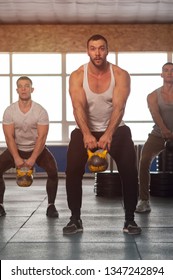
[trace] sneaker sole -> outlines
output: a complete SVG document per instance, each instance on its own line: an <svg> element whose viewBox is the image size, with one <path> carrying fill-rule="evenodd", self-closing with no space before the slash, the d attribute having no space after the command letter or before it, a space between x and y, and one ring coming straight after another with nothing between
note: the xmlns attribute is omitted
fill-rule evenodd
<svg viewBox="0 0 173 280"><path fill-rule="evenodd" d="M141 230L138 232L129 232L129 230L127 229L123 229L123 232L128 234L131 235L137 235L141 234L142 230Z"/></svg>
<svg viewBox="0 0 173 280"><path fill-rule="evenodd" d="M0 217L6 216L6 213L2 213L4 214L0 214Z"/></svg>
<svg viewBox="0 0 173 280"><path fill-rule="evenodd" d="M46 216L50 218L59 218L59 215L58 211L56 212L53 213L55 214L51 214L48 212L46 212Z"/></svg>
<svg viewBox="0 0 173 280"><path fill-rule="evenodd" d="M83 229L76 229L75 231L69 232L64 232L63 230L63 234L66 235L72 235L78 233L82 232L81 233L83 232Z"/></svg>
<svg viewBox="0 0 173 280"><path fill-rule="evenodd" d="M59 218L59 215L51 216L47 214L45 215L49 218Z"/></svg>
<svg viewBox="0 0 173 280"><path fill-rule="evenodd" d="M147 209L145 210L140 210L142 211L138 210L135 210L136 213L142 213L151 212L151 209Z"/></svg>

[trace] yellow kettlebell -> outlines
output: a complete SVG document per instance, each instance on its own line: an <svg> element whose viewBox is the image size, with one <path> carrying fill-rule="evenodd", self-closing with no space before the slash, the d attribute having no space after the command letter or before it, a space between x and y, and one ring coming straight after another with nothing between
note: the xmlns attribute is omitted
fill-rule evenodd
<svg viewBox="0 0 173 280"><path fill-rule="evenodd" d="M27 187L31 186L31 185L33 182L33 169L30 169L26 167L21 167L23 168L16 168L16 182L18 186L23 187Z"/></svg>
<svg viewBox="0 0 173 280"><path fill-rule="evenodd" d="M88 167L90 171L95 173L100 172L102 172L106 170L108 166L107 156L107 152L109 151L105 150L98 150L94 152L93 152L88 149L87 151L88 153Z"/></svg>

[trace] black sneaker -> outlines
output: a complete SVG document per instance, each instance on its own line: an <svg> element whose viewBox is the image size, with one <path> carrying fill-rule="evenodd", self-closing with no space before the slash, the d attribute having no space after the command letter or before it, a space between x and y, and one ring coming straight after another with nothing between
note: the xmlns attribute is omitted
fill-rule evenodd
<svg viewBox="0 0 173 280"><path fill-rule="evenodd" d="M6 213L3 206L1 204L0 207L0 217L7 215L6 214Z"/></svg>
<svg viewBox="0 0 173 280"><path fill-rule="evenodd" d="M136 235L141 233L142 229L139 227L138 226L135 222L136 221L126 221L124 224L123 232L133 235Z"/></svg>
<svg viewBox="0 0 173 280"><path fill-rule="evenodd" d="M59 216L58 211L57 211L55 206L56 205L52 204L48 206L47 210L46 215L51 218L58 218Z"/></svg>
<svg viewBox="0 0 173 280"><path fill-rule="evenodd" d="M74 234L79 232L83 232L82 220L80 219L76 220L76 219L71 218L69 223L63 228L63 234Z"/></svg>

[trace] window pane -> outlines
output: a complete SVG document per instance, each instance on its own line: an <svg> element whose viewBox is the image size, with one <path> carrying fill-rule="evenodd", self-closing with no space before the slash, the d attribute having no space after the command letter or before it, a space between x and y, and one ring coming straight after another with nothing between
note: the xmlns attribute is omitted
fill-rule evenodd
<svg viewBox="0 0 173 280"><path fill-rule="evenodd" d="M49 131L47 139L47 142L51 141L50 142L62 141L62 124L58 123L50 123L49 127Z"/></svg>
<svg viewBox="0 0 173 280"><path fill-rule="evenodd" d="M167 61L167 53L161 53L163 52L158 53L152 52L151 53L145 52L141 52L139 53L119 53L118 56L118 65L129 72L130 74L135 73L156 73L160 74L162 71L162 67Z"/></svg>
<svg viewBox="0 0 173 280"><path fill-rule="evenodd" d="M10 81L9 77L0 77L0 89L1 87L0 96L0 120L2 120L3 115L4 111L6 108L6 107L10 105Z"/></svg>
<svg viewBox="0 0 173 280"><path fill-rule="evenodd" d="M42 54L36 53L34 54L13 54L12 58L13 60L13 65L12 70L13 74L20 74L22 75L23 73L27 74L59 74L62 72L62 68L61 63L62 65L61 58L61 54Z"/></svg>
<svg viewBox="0 0 173 280"><path fill-rule="evenodd" d="M144 120L149 121L147 120L152 120L150 112L148 108L147 101L147 95L151 92L158 88L162 85L162 78L159 76L132 76L131 79L131 93L127 101L124 118L124 120L134 120L138 121L140 120Z"/></svg>
<svg viewBox="0 0 173 280"><path fill-rule="evenodd" d="M88 62L89 60L89 58L87 54L85 53L71 53L66 55L66 72L67 74L71 74L71 73L82 65Z"/></svg>
<svg viewBox="0 0 173 280"><path fill-rule="evenodd" d="M74 70L77 70L80 66L89 62L89 58L87 54L85 53L71 53L66 55L66 72L67 74L71 74ZM115 64L115 54L113 53L109 53L107 57L107 60L110 62Z"/></svg>
<svg viewBox="0 0 173 280"><path fill-rule="evenodd" d="M107 57L107 61L108 61L113 64L116 64L116 58L115 53L109 53Z"/></svg>
<svg viewBox="0 0 173 280"><path fill-rule="evenodd" d="M128 127L129 126L130 127L132 135L132 138L134 142L145 142L147 140L148 136L148 135L151 131L153 126L153 123L126 123Z"/></svg>
<svg viewBox="0 0 173 280"><path fill-rule="evenodd" d="M37 102L41 104L48 112L50 121L61 121L62 119L62 78L60 77L40 77L42 76L34 77L30 76L33 82L34 91L32 94L32 99ZM16 80L20 77L14 77L13 80L13 102L18 100L18 95L16 91Z"/></svg>
<svg viewBox="0 0 173 280"><path fill-rule="evenodd" d="M0 143L4 143L5 141L5 137L3 131L3 129L0 129Z"/></svg>
<svg viewBox="0 0 173 280"><path fill-rule="evenodd" d="M0 74L9 74L10 69L9 54L0 54Z"/></svg>
<svg viewBox="0 0 173 280"><path fill-rule="evenodd" d="M69 125L69 131L68 129L69 133L68 131L69 140L71 136L71 132L76 128L76 125Z"/></svg>

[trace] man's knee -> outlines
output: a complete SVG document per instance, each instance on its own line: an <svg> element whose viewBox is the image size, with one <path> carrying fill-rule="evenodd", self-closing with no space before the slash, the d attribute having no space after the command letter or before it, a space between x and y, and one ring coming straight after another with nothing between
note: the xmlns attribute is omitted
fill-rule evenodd
<svg viewBox="0 0 173 280"><path fill-rule="evenodd" d="M58 170L56 169L52 169L54 170L49 170L47 173L49 178L53 180L58 180Z"/></svg>

